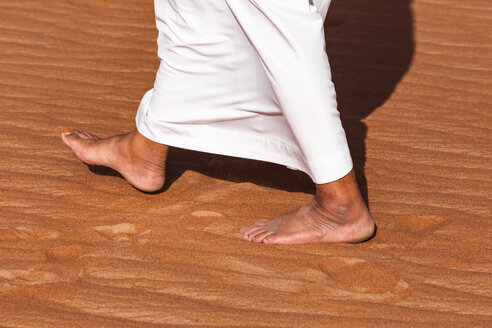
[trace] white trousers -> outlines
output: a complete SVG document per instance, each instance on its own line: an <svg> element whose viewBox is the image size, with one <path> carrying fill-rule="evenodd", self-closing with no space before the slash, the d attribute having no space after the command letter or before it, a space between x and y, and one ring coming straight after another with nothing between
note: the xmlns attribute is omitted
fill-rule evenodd
<svg viewBox="0 0 492 328"><path fill-rule="evenodd" d="M140 104L136 118L137 129L144 136L156 142L176 147L206 152L278 163L305 172L318 184L330 182L342 178L352 169L352 162L337 108L336 96L325 46L323 24L331 0L155 0L156 25L159 32L157 43L160 63L153 88L145 94Z"/></svg>

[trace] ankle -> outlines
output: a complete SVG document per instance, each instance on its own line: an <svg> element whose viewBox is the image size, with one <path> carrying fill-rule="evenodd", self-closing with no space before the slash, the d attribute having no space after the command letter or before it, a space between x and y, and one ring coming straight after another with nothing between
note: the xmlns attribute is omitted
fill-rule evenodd
<svg viewBox="0 0 492 328"><path fill-rule="evenodd" d="M147 138L141 134L136 129L128 134L129 140L130 138L129 144L130 150L133 156L137 158L141 158L161 163L165 162L167 156L168 150L168 146L155 142Z"/></svg>
<svg viewBox="0 0 492 328"><path fill-rule="evenodd" d="M313 204L318 206L327 213L331 214L338 218L343 220L345 224L358 224L371 225L373 220L359 190L353 169L351 172L342 178L331 183L316 185L316 194L313 200Z"/></svg>
<svg viewBox="0 0 492 328"><path fill-rule="evenodd" d="M352 169L349 173L340 179L329 183L321 184L316 184L316 197L318 201L322 203L326 200L331 201L336 201L341 203L345 203L349 204L353 199L361 197L355 174Z"/></svg>

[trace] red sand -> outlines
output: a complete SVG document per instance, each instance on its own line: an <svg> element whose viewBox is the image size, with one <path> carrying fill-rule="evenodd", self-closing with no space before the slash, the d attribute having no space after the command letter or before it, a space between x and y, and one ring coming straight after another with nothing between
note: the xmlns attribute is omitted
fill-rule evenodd
<svg viewBox="0 0 492 328"><path fill-rule="evenodd" d="M360 181L379 228L376 238L361 244L274 246L252 244L239 240L239 227L255 221L274 217L310 201L313 187L305 175L271 164L180 150L170 152L167 191L152 195L141 193L107 170L88 170L59 139L59 127L82 128L106 136L132 129L139 99L152 85L157 63L152 0L49 1L0 0L0 207L0 326L15 327L152 327L163 325L305 327L492 327L491 127L492 89L491 5L489 0L442 0L390 1L334 0L326 26L328 50L340 105Z"/></svg>

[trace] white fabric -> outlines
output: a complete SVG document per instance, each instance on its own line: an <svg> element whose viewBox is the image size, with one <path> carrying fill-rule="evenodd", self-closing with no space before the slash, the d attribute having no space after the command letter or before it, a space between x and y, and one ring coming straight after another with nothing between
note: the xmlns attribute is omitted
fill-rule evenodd
<svg viewBox="0 0 492 328"><path fill-rule="evenodd" d="M331 0L155 0L156 23L159 33L157 42L160 65L153 88L144 95L136 116L137 129L142 135L156 142L181 148L277 163L306 172L318 185L342 178L352 169L352 162L337 108L336 96L325 46L323 23Z"/></svg>

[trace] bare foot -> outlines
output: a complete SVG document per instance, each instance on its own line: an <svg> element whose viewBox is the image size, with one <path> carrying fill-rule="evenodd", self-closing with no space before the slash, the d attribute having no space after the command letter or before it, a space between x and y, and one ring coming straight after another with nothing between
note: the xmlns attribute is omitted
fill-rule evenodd
<svg viewBox="0 0 492 328"><path fill-rule="evenodd" d="M150 192L158 190L163 187L165 180L165 165L169 147L165 145L154 142L141 135L137 130L133 130L132 132L102 139L86 131L73 130L71 133L63 133L61 136L64 143L70 147L78 158L87 164L92 165L100 165L109 167L119 172L130 184L143 191Z"/></svg>
<svg viewBox="0 0 492 328"><path fill-rule="evenodd" d="M337 243L341 242L354 243L364 241L373 236L375 229L375 224L363 200L357 185L353 169L349 174L339 180L329 183L316 186L317 192L312 202L294 211L265 222L259 222L241 229L242 239L253 242L271 244L295 244L318 243Z"/></svg>

